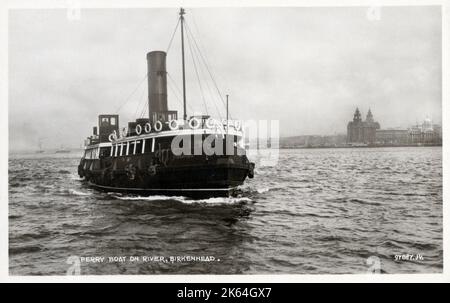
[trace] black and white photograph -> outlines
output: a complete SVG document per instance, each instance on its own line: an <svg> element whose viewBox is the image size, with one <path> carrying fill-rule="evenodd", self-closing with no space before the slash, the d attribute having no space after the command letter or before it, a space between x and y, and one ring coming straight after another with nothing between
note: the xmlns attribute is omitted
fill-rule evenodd
<svg viewBox="0 0 450 303"><path fill-rule="evenodd" d="M61 1L57 6L9 6L6 11L5 71L4 132L9 136L3 152L5 191L2 195L7 256L6 275L11 278L30 277L65 277L144 276L243 276L270 275L272 282L282 275L309 276L395 276L399 274L429 274L429 278L444 276L444 172L449 173L444 164L445 102L445 6L438 4L387 5L368 2L333 5L261 5L193 4L188 1L166 6L144 2L140 5L94 6L78 1Z"/></svg>

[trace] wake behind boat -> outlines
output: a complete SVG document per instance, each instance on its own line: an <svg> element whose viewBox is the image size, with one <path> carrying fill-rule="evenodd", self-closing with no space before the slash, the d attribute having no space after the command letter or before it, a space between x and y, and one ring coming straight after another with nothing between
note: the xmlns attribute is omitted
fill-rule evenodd
<svg viewBox="0 0 450 303"><path fill-rule="evenodd" d="M186 110L186 97L184 47L184 10L181 8L179 20L181 31L181 46L183 81L183 118L178 120L178 113L168 109L167 90L166 51L152 51L147 54L148 103L149 113L148 118L140 118L128 123L128 127L119 128L119 114L99 114L98 127L93 128L93 133L85 142L85 151L78 167L78 174L93 186L102 190L149 195L156 194L194 196L227 196L233 193L237 186L241 185L247 177L253 178L254 165L247 158L244 146L242 123L228 119L228 100L227 102L227 119L214 119L208 115L195 115L188 118Z"/></svg>

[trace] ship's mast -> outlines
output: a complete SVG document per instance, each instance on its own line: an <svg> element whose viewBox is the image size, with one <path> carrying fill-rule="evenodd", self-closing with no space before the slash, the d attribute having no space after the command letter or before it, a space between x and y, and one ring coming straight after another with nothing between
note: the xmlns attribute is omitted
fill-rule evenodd
<svg viewBox="0 0 450 303"><path fill-rule="evenodd" d="M184 112L183 117L185 121L187 120L186 105L186 93L185 74L185 67L184 48L184 19L183 14L184 16L185 12L183 8L180 8L180 12L181 34L181 39L182 59L182 71L183 91L183 108Z"/></svg>

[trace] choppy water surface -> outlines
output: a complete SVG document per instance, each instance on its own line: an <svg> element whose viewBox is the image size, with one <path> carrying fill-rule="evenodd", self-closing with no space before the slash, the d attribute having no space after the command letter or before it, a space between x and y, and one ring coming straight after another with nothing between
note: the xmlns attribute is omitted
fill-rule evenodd
<svg viewBox="0 0 450 303"><path fill-rule="evenodd" d="M67 263L69 256L86 257L137 256L139 261L80 263L80 274L252 274L275 273L307 274L326 273L366 273L371 265L366 262L371 257L381 262L381 273L422 273L441 272L443 264L442 229L442 149L438 147L416 148L381 148L281 150L277 167L257 167L255 178L246 182L242 189L241 197L194 200L183 197L148 197L124 196L94 191L79 180L76 171L79 158L77 153L53 155L25 155L11 154L9 162L9 247L10 275L64 275L71 265ZM142 256L198 256L214 256L215 262L184 261L178 262L142 261ZM395 261L396 254L419 254L424 259Z"/></svg>

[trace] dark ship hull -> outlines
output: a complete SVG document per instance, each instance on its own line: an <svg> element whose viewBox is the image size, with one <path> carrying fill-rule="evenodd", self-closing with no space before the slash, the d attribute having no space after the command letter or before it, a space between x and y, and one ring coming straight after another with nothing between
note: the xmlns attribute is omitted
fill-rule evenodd
<svg viewBox="0 0 450 303"><path fill-rule="evenodd" d="M122 159L107 158L100 160L81 160L79 167L79 174L87 180L91 186L110 192L131 193L141 195L168 195L197 197L228 196L236 193L236 188L243 183L247 176L253 177L253 166L245 156L188 156L189 158L181 156L177 157L165 164L156 162L154 156L140 157L133 156ZM183 162L182 166L170 162Z"/></svg>
<svg viewBox="0 0 450 303"><path fill-rule="evenodd" d="M138 163L131 169L106 169L95 171L91 171L88 178L89 184L103 190L137 194L142 195L159 195L202 196L223 196L232 195L237 186L243 183L249 172L249 167L243 163L239 164L232 163L228 164L217 164L215 160L208 160L212 163L195 164L182 167L170 166L157 166L149 170L145 165L140 167Z"/></svg>

